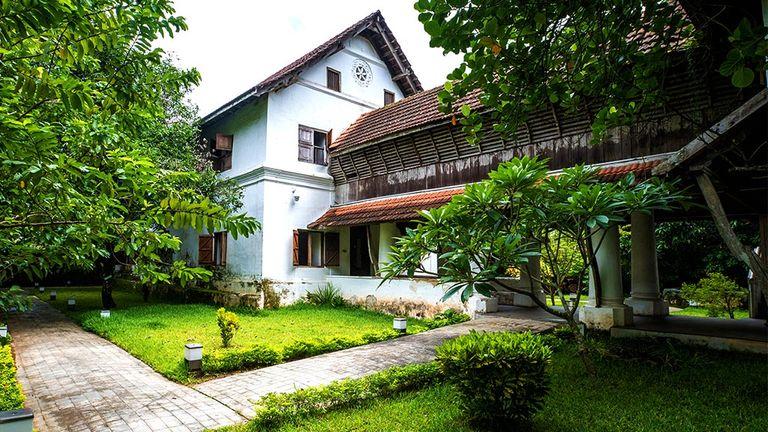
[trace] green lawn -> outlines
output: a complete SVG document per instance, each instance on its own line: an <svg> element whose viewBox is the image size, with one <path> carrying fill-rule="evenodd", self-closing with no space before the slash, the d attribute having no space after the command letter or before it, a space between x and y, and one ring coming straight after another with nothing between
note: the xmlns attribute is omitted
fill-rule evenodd
<svg viewBox="0 0 768 432"><path fill-rule="evenodd" d="M144 303L138 293L115 291L115 299L120 308L111 311L111 317L106 319L100 317L100 291L95 288L58 288L58 300L50 303L68 314L85 328L98 334L113 342L169 378L183 382L190 380L183 362L183 345L192 341L203 344L205 353L231 353L261 344L280 351L295 342L323 342L338 338L352 340L357 344L363 344L362 336L390 331L392 324L392 316L356 308L335 308L306 305L296 305L273 310L231 309L238 314L242 328L237 334L231 348L222 348L216 318L217 306L202 304L184 304ZM408 319L409 334L426 330L422 320ZM77 307L76 311L68 311L66 304L69 297L76 298ZM48 292L40 296L47 301Z"/></svg>
<svg viewBox="0 0 768 432"><path fill-rule="evenodd" d="M707 317L709 316L706 308L693 306L689 306L685 308L680 310L670 312L671 315L688 316L703 317ZM734 314L735 319L749 318L749 311L742 309L737 309ZM730 318L726 313L722 313L718 318Z"/></svg>
<svg viewBox="0 0 768 432"><path fill-rule="evenodd" d="M573 349L567 348L553 356L551 390L544 407L534 418L533 431L591 432L614 431L768 431L768 363L762 357L694 350L683 356L687 360L678 368L670 368L643 362L619 360L606 357L597 360L598 377L594 378L587 376ZM456 403L460 396L447 384L409 393L329 413L323 417L283 426L279 432L357 431L420 432L467 432L476 430L465 423ZM234 430L248 430L243 426Z"/></svg>

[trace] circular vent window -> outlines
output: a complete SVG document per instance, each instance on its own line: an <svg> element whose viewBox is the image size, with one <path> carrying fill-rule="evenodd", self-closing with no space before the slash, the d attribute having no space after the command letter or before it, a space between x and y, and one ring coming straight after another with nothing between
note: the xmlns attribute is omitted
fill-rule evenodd
<svg viewBox="0 0 768 432"><path fill-rule="evenodd" d="M364 86L368 86L372 79L372 73L370 65L366 62L358 59L354 61L352 70L353 76L355 80L359 85Z"/></svg>

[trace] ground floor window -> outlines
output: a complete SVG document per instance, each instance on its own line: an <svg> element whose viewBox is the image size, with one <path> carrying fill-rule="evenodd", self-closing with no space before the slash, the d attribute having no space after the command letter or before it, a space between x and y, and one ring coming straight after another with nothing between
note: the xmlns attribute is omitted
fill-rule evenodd
<svg viewBox="0 0 768 432"><path fill-rule="evenodd" d="M226 266L227 247L227 232L218 232L214 234L203 234L199 236L198 245L198 263L202 265L215 265Z"/></svg>
<svg viewBox="0 0 768 432"><path fill-rule="evenodd" d="M293 266L328 267L339 266L340 262L339 255L339 234L335 232L327 232L304 230L293 230Z"/></svg>

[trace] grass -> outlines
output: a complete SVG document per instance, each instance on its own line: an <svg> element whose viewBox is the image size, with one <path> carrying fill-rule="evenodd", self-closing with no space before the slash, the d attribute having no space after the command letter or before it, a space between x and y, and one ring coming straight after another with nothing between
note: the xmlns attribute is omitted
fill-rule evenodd
<svg viewBox="0 0 768 432"><path fill-rule="evenodd" d="M363 344L362 335L389 331L392 326L392 316L356 308L337 308L307 305L294 305L274 310L230 309L239 315L241 327L230 348L222 348L216 317L217 306L202 304L182 304L144 303L138 293L115 291L114 296L119 308L111 311L111 318L105 319L98 316L101 306L99 289L94 288L58 289L58 300L49 303L66 313L87 329L96 333L118 345L162 374L179 382L189 382L195 380L188 375L183 359L183 347L186 342L194 341L203 344L205 353L236 351L261 344L280 351L295 342L327 341L334 338L359 339L359 344ZM423 321L409 318L409 334L426 330ZM77 307L76 311L68 311L66 304L68 298L76 298ZM39 296L48 301L48 293Z"/></svg>
<svg viewBox="0 0 768 432"><path fill-rule="evenodd" d="M678 354L683 360L677 369L639 361L629 361L608 357L596 359L597 377L588 377L572 346L566 348L553 355L551 390L544 407L534 418L533 431L593 432L612 431L655 431L664 430L687 431L713 430L722 431L747 431L768 430L768 363L760 356L687 349ZM426 432L468 432L476 430L466 423L456 403L461 398L450 385L442 385L378 400L329 413L324 416L282 426L278 432L309 432L351 430L362 432L386 431L393 432L419 431ZM230 431L246 431L247 426L240 426Z"/></svg>
<svg viewBox="0 0 768 432"><path fill-rule="evenodd" d="M693 306L689 306L683 309L672 311L670 313L671 315L684 316L705 317L709 317L708 311L706 308ZM749 318L749 311L742 309L737 309L734 314L735 319ZM729 317L725 311L717 317L729 319Z"/></svg>

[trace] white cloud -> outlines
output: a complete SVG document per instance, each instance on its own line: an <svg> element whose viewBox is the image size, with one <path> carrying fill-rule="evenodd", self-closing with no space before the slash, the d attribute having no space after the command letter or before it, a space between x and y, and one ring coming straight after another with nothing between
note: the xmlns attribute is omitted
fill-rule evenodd
<svg viewBox="0 0 768 432"><path fill-rule="evenodd" d="M405 52L425 89L442 84L446 75L460 62L457 56L444 56L441 49L429 48L429 38L418 21L412 0L328 0L324 1L310 0L258 1L254 0L221 0L214 2L199 0L176 0L177 14L186 17L190 29L172 38L160 41L158 45L175 55L182 67L195 67L202 73L202 83L191 95L191 99L199 105L201 114L206 114L234 97L375 10L379 9Z"/></svg>

